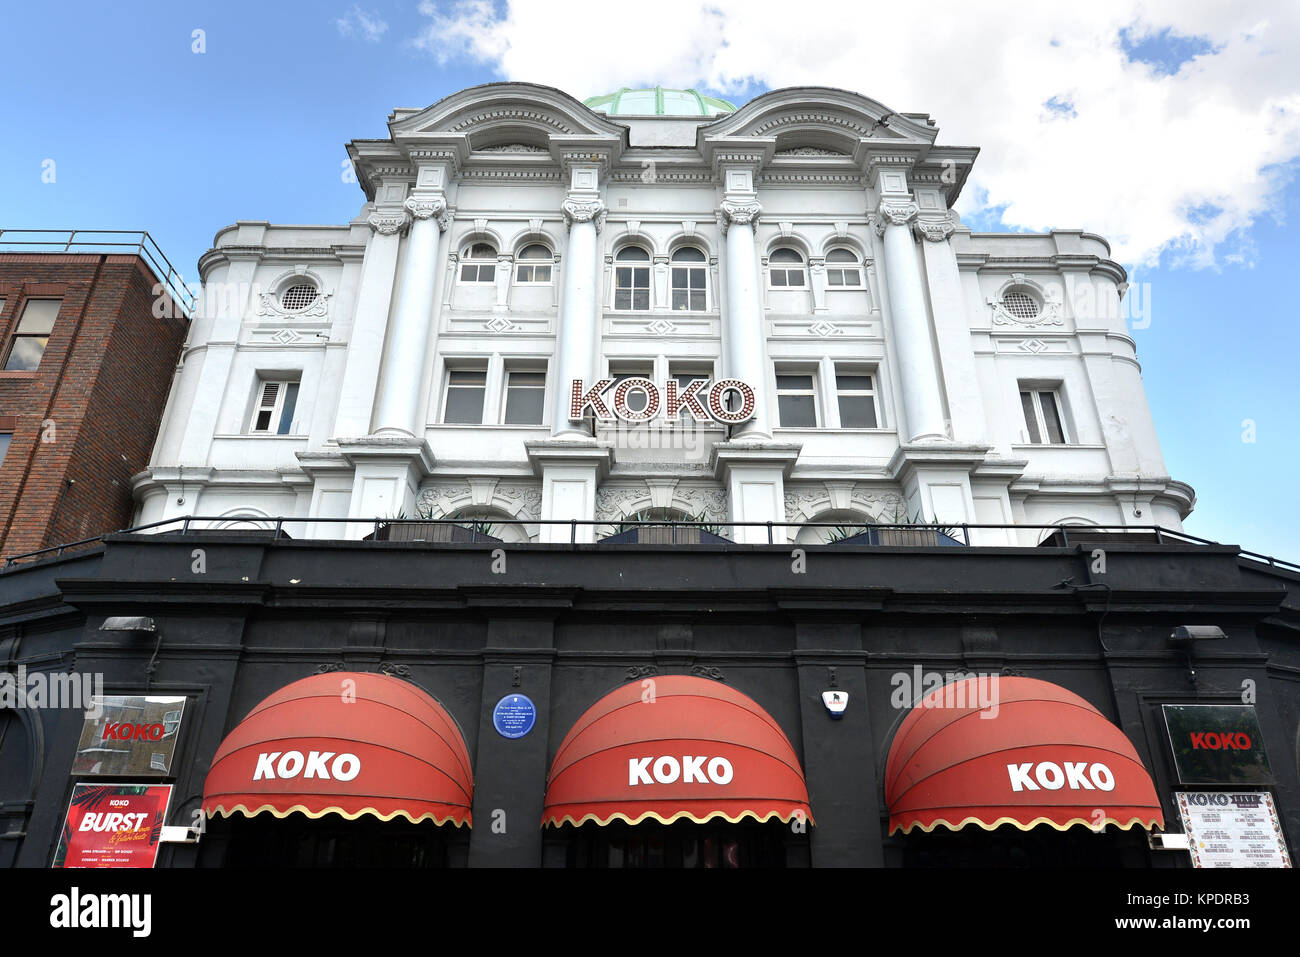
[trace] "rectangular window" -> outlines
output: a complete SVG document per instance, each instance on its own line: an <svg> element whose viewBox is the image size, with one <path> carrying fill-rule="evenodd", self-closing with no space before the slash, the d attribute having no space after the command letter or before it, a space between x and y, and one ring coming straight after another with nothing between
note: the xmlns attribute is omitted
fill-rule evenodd
<svg viewBox="0 0 1300 957"><path fill-rule="evenodd" d="M13 433L8 431L0 432L0 465L2 465L12 441Z"/></svg>
<svg viewBox="0 0 1300 957"><path fill-rule="evenodd" d="M291 434L299 388L299 382L294 380L271 380L259 379L256 402L249 428L250 433L261 434L287 435Z"/></svg>
<svg viewBox="0 0 1300 957"><path fill-rule="evenodd" d="M864 428L873 429L878 427L874 379L873 375L851 371L843 371L836 369L836 384L841 428Z"/></svg>
<svg viewBox="0 0 1300 957"><path fill-rule="evenodd" d="M817 424L814 378L813 374L784 374L778 373L776 378L780 426L786 428L816 428Z"/></svg>
<svg viewBox="0 0 1300 957"><path fill-rule="evenodd" d="M615 296L614 309L619 310L648 310L650 306L650 270L648 266L618 266L615 270Z"/></svg>
<svg viewBox="0 0 1300 957"><path fill-rule="evenodd" d="M448 370L443 420L447 424L482 424L486 379L486 370L482 369Z"/></svg>
<svg viewBox="0 0 1300 957"><path fill-rule="evenodd" d="M4 371L22 371L35 370L39 365L61 305L61 299L30 299L24 306L11 343L4 367Z"/></svg>
<svg viewBox="0 0 1300 957"><path fill-rule="evenodd" d="M1030 442L1034 444L1067 444L1061 413L1059 398L1055 390L1021 390L1020 395Z"/></svg>
<svg viewBox="0 0 1300 957"><path fill-rule="evenodd" d="M510 370L506 374L506 397L504 419L505 424L540 425L543 420L543 414L546 374L542 372Z"/></svg>
<svg viewBox="0 0 1300 957"><path fill-rule="evenodd" d="M706 309L706 271L704 267L686 267L674 265L671 271L672 288L671 297L673 311L702 311Z"/></svg>

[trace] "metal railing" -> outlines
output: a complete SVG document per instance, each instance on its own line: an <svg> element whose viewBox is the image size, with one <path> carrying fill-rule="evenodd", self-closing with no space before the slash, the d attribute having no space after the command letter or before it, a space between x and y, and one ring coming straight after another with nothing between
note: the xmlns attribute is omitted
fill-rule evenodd
<svg viewBox="0 0 1300 957"><path fill-rule="evenodd" d="M27 251L36 252L87 253L98 252L133 253L143 258L187 318L193 315L197 302L197 298L148 232L140 230L34 229L0 229L0 252Z"/></svg>
<svg viewBox="0 0 1300 957"><path fill-rule="evenodd" d="M311 541L358 541L424 543L430 545L453 544L503 544L526 547L535 544L563 544L566 536L570 546L631 544L631 540L610 541L637 529L638 545L726 544L758 547L820 545L943 547L1039 547L1058 534L1061 547L1096 543L1099 533L1120 539L1131 535L1138 544L1149 538L1153 544L1187 544L1217 546L1217 542L1160 526L962 523L958 524L871 524L819 522L717 522L674 520L480 519L431 519L234 516L185 515L137 526L113 534L195 535L229 533L259 533L272 541L301 538ZM3 568L50 556L61 557L66 551L102 542L103 535L6 557ZM1039 531L1032 545L972 541L972 533L984 530L1004 532ZM1276 567L1300 572L1300 564L1240 549L1238 555ZM796 543L788 530L829 529L826 541ZM490 533L495 526L520 528L528 541L507 542ZM567 528L568 535L542 542L534 541L534 530L544 526ZM352 526L352 536L331 537L304 533L335 525ZM736 542L722 535L725 528L735 537L737 529L758 529L760 541ZM444 529L425 538L393 532L397 527ZM667 530L648 541L640 541L640 529ZM592 541L579 541L579 528L592 527ZM453 527L468 533L454 538Z"/></svg>

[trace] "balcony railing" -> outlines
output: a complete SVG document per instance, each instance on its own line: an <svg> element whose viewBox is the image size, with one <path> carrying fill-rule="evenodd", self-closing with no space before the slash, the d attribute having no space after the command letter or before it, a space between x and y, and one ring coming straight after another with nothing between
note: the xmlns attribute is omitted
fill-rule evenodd
<svg viewBox="0 0 1300 957"><path fill-rule="evenodd" d="M713 522L664 520L618 521L543 519L428 519L229 516L179 516L127 529L114 534L194 535L233 534L268 540L354 541L362 545L386 543L422 543L430 545L502 545L525 548L541 544L593 547L629 545L707 545L737 547L943 547L1069 547L1108 543L1219 545L1213 541L1159 526L964 523L955 525L818 523L814 522ZM94 546L104 540L103 535L7 557L4 569ZM982 530L1005 532L1036 531L1034 546L974 540L972 535ZM827 529L835 540L801 543L792 541L788 530ZM1300 564L1241 549L1239 555L1279 568L1300 572ZM563 528L558 541L535 543L529 530L546 526ZM520 528L529 540L512 542L501 538L495 531L508 527ZM759 542L736 542L737 529L759 529ZM594 542L581 542L578 530L592 527ZM341 525L339 535L328 534Z"/></svg>
<svg viewBox="0 0 1300 957"><path fill-rule="evenodd" d="M193 316L197 298L148 232L139 230L17 229L0 229L0 252L92 253L101 252L138 255L147 263L154 274L186 317Z"/></svg>

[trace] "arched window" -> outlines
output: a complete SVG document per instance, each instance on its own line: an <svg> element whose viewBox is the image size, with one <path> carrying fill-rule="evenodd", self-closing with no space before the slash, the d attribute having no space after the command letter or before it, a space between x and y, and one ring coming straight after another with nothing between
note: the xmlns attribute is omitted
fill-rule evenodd
<svg viewBox="0 0 1300 957"><path fill-rule="evenodd" d="M526 246L519 252L516 270L516 283L524 283L549 284L551 282L553 254L545 245L533 243Z"/></svg>
<svg viewBox="0 0 1300 957"><path fill-rule="evenodd" d="M707 258L701 250L695 247L684 247L674 252L671 258L671 297L673 310L702 311L707 308Z"/></svg>
<svg viewBox="0 0 1300 957"><path fill-rule="evenodd" d="M648 310L650 306L650 255L645 249L635 246L629 246L620 251L616 257L614 309L619 310Z"/></svg>
<svg viewBox="0 0 1300 957"><path fill-rule="evenodd" d="M304 309L311 305L317 298L318 292L316 285L309 281L295 282L287 287L280 293L280 306L287 311L296 311Z"/></svg>
<svg viewBox="0 0 1300 957"><path fill-rule="evenodd" d="M476 242L467 246L462 252L462 262L460 276L460 283L491 283L495 281L496 260L497 254L496 249L492 244L484 242Z"/></svg>
<svg viewBox="0 0 1300 957"><path fill-rule="evenodd" d="M840 247L829 250L826 257L827 287L842 288L862 288L864 284L861 263L856 253L848 248Z"/></svg>
<svg viewBox="0 0 1300 957"><path fill-rule="evenodd" d="M1020 319L1029 319L1037 317L1041 310L1041 305L1036 297L1025 287L1012 287L1003 293L1001 303L1003 310L1011 316Z"/></svg>
<svg viewBox="0 0 1300 957"><path fill-rule="evenodd" d="M780 247L772 252L769 258L770 285L775 288L806 287L806 276L803 256L795 249L788 247Z"/></svg>

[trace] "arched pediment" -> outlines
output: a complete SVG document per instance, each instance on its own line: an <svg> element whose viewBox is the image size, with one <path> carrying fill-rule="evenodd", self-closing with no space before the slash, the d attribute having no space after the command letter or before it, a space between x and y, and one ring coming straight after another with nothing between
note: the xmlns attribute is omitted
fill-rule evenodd
<svg viewBox="0 0 1300 957"><path fill-rule="evenodd" d="M865 138L900 144L931 145L937 136L937 128L924 119L900 114L869 98L853 92L825 87L794 87L771 91L748 102L734 113L726 115L702 128L703 137L740 137L775 138L778 150L817 148L852 154L859 140Z"/></svg>
<svg viewBox="0 0 1300 957"><path fill-rule="evenodd" d="M623 139L626 130L585 106L580 101L557 89L529 83L490 83L459 91L422 110L397 110L390 119L389 128L395 139L405 134L422 133L466 134L475 147L513 144L543 145L550 136L593 136Z"/></svg>

